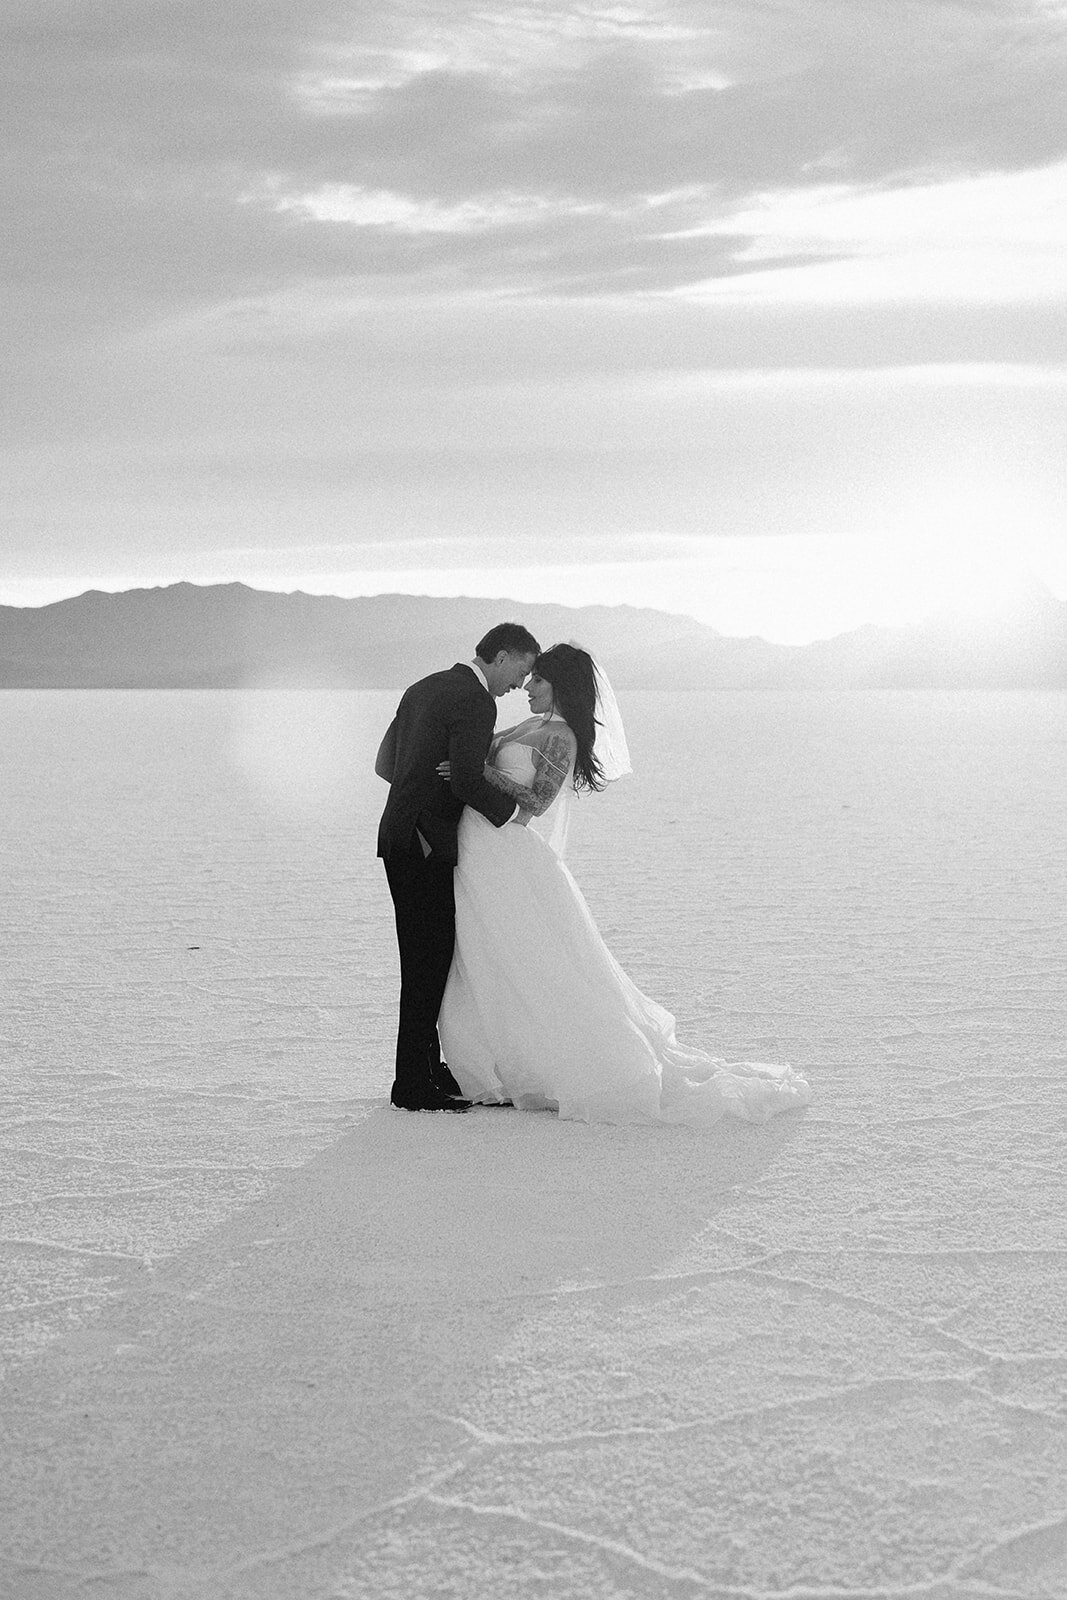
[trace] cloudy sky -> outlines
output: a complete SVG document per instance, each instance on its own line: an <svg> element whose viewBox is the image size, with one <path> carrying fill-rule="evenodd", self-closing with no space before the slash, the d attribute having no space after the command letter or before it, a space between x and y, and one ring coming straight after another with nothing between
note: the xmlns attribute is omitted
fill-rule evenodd
<svg viewBox="0 0 1067 1600"><path fill-rule="evenodd" d="M1065 0L759 0L730 3L465 5L458 0L5 0L0 28L0 98L5 108L3 287L4 494L0 602L35 605L77 592L189 580L349 594L397 590L651 604L692 613L720 628L797 642L865 622L905 620L949 603L986 613L1038 577L1067 597L1067 97Z"/></svg>

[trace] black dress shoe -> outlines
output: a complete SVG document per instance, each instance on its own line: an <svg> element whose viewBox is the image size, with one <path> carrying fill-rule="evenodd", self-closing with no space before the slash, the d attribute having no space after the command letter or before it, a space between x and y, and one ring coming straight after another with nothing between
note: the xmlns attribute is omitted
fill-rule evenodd
<svg viewBox="0 0 1067 1600"><path fill-rule="evenodd" d="M444 1062L430 1068L430 1079L433 1089L441 1094L457 1098L463 1098L463 1091L452 1073Z"/></svg>
<svg viewBox="0 0 1067 1600"><path fill-rule="evenodd" d="M438 1093L435 1089L431 1089L420 1094L398 1094L394 1091L390 1096L391 1104L396 1107L412 1111L439 1111L455 1113L468 1112L471 1108L471 1101Z"/></svg>

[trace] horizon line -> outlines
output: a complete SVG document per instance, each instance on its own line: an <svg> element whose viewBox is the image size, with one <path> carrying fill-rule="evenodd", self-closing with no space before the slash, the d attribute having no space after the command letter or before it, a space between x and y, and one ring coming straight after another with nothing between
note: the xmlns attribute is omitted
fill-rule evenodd
<svg viewBox="0 0 1067 1600"><path fill-rule="evenodd" d="M198 590L239 589L249 593L315 600L330 600L345 604L362 601L389 600L419 600L439 605L462 601L470 604L505 605L521 609L553 608L573 612L597 611L643 613L684 622L716 639L738 642L755 641L777 650L797 651L869 631L877 633L906 633L939 620L981 623L980 619L943 610L921 619L891 625L866 621L830 634L819 635L800 643L770 639L760 633L730 633L712 626L690 613L671 611L655 606L641 606L626 602L596 602L578 605L556 600L520 600L508 595L483 596L464 593L440 595L401 590L386 590L364 595L344 595L312 592L299 588L277 589L258 586L237 578L203 583L183 578L152 584L138 584L111 590L94 586L35 605L0 601L0 610L41 611L96 595L113 600L125 595L159 593L178 588ZM1050 603L1067 610L1067 605L1045 581L1034 576L1035 589Z"/></svg>

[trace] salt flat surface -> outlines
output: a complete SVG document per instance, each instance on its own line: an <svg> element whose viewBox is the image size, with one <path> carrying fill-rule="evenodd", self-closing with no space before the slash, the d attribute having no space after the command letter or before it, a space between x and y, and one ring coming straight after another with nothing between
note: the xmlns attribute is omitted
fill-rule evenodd
<svg viewBox="0 0 1067 1600"><path fill-rule="evenodd" d="M0 1594L12 1600L355 1596L710 1596L1060 1600L1067 1593L1065 936L1067 720L1057 695L631 695L626 704L638 773L580 810L571 862L612 948L646 990L678 1014L680 1037L726 1054L791 1060L811 1077L815 1104L766 1128L610 1129L491 1110L448 1120L386 1110L396 954L372 836L382 792L368 765L392 696L0 695L4 839L0 1276L7 1383L0 1393Z"/></svg>

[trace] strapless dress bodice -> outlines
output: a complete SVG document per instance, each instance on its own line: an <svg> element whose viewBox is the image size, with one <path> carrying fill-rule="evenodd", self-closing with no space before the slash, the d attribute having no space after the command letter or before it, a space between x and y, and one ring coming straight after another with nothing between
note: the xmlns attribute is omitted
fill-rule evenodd
<svg viewBox="0 0 1067 1600"><path fill-rule="evenodd" d="M528 787L535 774L535 767L532 747L517 741L502 745L492 759L492 764L508 777Z"/></svg>

